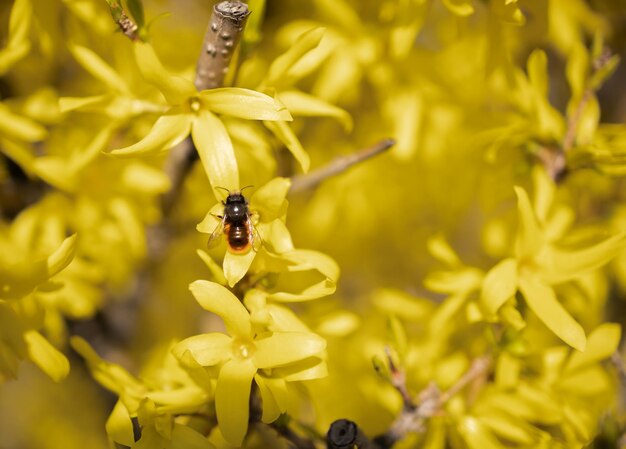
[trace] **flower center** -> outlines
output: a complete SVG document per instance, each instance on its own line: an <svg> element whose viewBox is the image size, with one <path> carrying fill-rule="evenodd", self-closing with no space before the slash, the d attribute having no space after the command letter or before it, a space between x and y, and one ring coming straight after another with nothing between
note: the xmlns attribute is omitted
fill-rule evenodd
<svg viewBox="0 0 626 449"><path fill-rule="evenodd" d="M189 99L189 106L192 112L193 111L195 113L199 112L201 108L201 103L200 99L196 97L193 97Z"/></svg>
<svg viewBox="0 0 626 449"><path fill-rule="evenodd" d="M248 340L235 339L232 344L233 353L237 358L242 359L248 359L252 357L256 349L256 348L253 342Z"/></svg>

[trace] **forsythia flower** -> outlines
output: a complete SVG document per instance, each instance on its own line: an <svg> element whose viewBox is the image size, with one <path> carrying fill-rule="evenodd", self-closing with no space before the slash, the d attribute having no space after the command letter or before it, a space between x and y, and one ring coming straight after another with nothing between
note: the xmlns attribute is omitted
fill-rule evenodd
<svg viewBox="0 0 626 449"><path fill-rule="evenodd" d="M237 298L225 288L218 284L206 281L196 281L189 286L195 298L203 308L220 316L224 321L229 334L213 333L198 335L183 340L173 348L174 353L184 364L189 356L200 365L208 367L219 366L219 374L215 390L215 399L217 418L221 433L229 443L240 446L247 432L249 412L249 399L252 379L259 385L263 400L264 418L271 421L286 409L285 381L289 379L276 374L272 371L286 368L292 373L310 368L311 362L324 363L320 357L325 348L326 343L322 338L312 333L304 332L257 332L253 326L249 313Z"/></svg>

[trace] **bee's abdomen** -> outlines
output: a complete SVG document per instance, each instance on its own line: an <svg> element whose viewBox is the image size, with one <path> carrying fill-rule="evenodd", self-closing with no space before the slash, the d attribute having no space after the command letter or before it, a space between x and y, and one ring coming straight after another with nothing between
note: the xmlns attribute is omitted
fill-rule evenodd
<svg viewBox="0 0 626 449"><path fill-rule="evenodd" d="M230 248L235 252L240 252L246 250L250 243L249 234L245 225L246 224L231 224L228 230L228 243Z"/></svg>

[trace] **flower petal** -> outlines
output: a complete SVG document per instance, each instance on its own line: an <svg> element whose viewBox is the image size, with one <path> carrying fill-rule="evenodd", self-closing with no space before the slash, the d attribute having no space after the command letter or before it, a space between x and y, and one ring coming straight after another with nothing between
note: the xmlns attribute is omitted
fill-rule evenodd
<svg viewBox="0 0 626 449"><path fill-rule="evenodd" d="M598 362L611 357L618 348L621 332L621 328L619 324L613 323L603 323L590 333L587 342L586 348L584 352L572 352L571 356L567 362L564 369L564 373L570 373Z"/></svg>
<svg viewBox="0 0 626 449"><path fill-rule="evenodd" d="M27 351L30 359L51 378L57 382L61 381L68 375L70 367L68 359L37 331L31 330L24 333L24 339L27 346Z"/></svg>
<svg viewBox="0 0 626 449"><path fill-rule="evenodd" d="M261 187L254 193L250 202L251 208L261 214L263 221L270 221L284 215L286 206L285 199L291 185L291 181L287 178L282 178L278 177L273 179Z"/></svg>
<svg viewBox="0 0 626 449"><path fill-rule="evenodd" d="M152 46L146 43L136 42L133 46L138 66L146 81L159 89L163 94L170 105L180 105L188 98L196 95L197 91L191 81L181 77L174 76L168 73L159 60Z"/></svg>
<svg viewBox="0 0 626 449"><path fill-rule="evenodd" d="M208 107L212 112L245 119L274 121L275 120L288 121L292 120L291 114L281 102L265 94L249 89L229 87L206 90L202 91L199 96L208 103Z"/></svg>
<svg viewBox="0 0 626 449"><path fill-rule="evenodd" d="M561 283L573 279L577 278L583 274L601 267L606 264L618 254L622 251L626 242L626 233L620 233L592 246L577 250L569 251L554 247L550 248L548 261L550 265L546 271L541 273L543 278L551 284Z"/></svg>
<svg viewBox="0 0 626 449"><path fill-rule="evenodd" d="M514 187L518 200L518 215L519 219L517 241L517 258L520 259L535 256L546 241L545 240L527 194L525 190L518 186Z"/></svg>
<svg viewBox="0 0 626 449"><path fill-rule="evenodd" d="M296 332L278 332L267 338L255 340L256 350L254 357L255 366L259 368L271 368L295 362L320 353L326 348L326 341L318 335L312 333Z"/></svg>
<svg viewBox="0 0 626 449"><path fill-rule="evenodd" d="M70 264L74 257L76 249L76 242L77 236L75 234L65 239L56 251L47 258L47 272L49 278L61 271Z"/></svg>
<svg viewBox="0 0 626 449"><path fill-rule="evenodd" d="M324 34L324 28L318 27L305 32L293 43L287 51L279 56L274 60L269 68L267 77L263 84L270 86L274 86L283 84L291 68L309 52L318 46Z"/></svg>
<svg viewBox="0 0 626 449"><path fill-rule="evenodd" d="M68 42L68 48L73 57L77 60L79 64L95 78L102 82L112 90L123 94L130 95L130 90L122 77L108 64L98 55L92 50L87 47Z"/></svg>
<svg viewBox="0 0 626 449"><path fill-rule="evenodd" d="M296 116L315 117L330 117L338 120L346 131L351 131L353 124L352 119L349 113L343 109L319 98L294 89L295 90L281 91L278 95L279 100L285 105L292 115Z"/></svg>
<svg viewBox="0 0 626 449"><path fill-rule="evenodd" d="M130 146L119 149L112 150L109 154L121 157L132 157L139 154L155 153L161 151L169 149L179 143L187 137L189 133L191 124L191 116L186 114L179 114L172 110L169 114L161 116L156 122L148 134L140 141Z"/></svg>
<svg viewBox="0 0 626 449"><path fill-rule="evenodd" d="M244 360L234 359L225 363L220 371L215 392L215 402L217 419L220 430L225 440L235 446L241 446L247 432L249 413L249 401L251 385L256 369L251 360Z"/></svg>
<svg viewBox="0 0 626 449"><path fill-rule="evenodd" d="M517 260L509 258L500 262L491 269L487 273L483 279L481 293L481 302L489 314L493 314L510 298L514 295L517 290Z"/></svg>
<svg viewBox="0 0 626 449"><path fill-rule="evenodd" d="M571 346L580 351L585 351L586 339L583 328L572 317L558 301L554 291L551 287L542 283L538 280L527 276L522 276L519 280L519 287L528 305L544 324L553 332L566 343Z"/></svg>
<svg viewBox="0 0 626 449"><path fill-rule="evenodd" d="M298 163L299 163L301 168L304 173L308 172L310 165L310 158L302 146L298 138L288 124L282 121L273 122L267 121L263 123L287 148L292 154Z"/></svg>
<svg viewBox="0 0 626 449"><path fill-rule="evenodd" d="M172 448L197 449L214 449L214 446L209 441L207 437L187 425L174 423L171 440Z"/></svg>
<svg viewBox="0 0 626 449"><path fill-rule="evenodd" d="M107 435L116 443L130 447L135 442L134 438L133 427L130 415L127 409L121 400L118 400L115 405L105 424Z"/></svg>
<svg viewBox="0 0 626 449"><path fill-rule="evenodd" d="M213 366L221 363L230 358L231 350L232 338L224 334L218 333L209 333L194 336L184 339L172 348L172 352L179 360L183 357L184 353L189 351L197 363L203 366Z"/></svg>
<svg viewBox="0 0 626 449"><path fill-rule="evenodd" d="M247 338L251 338L252 334L252 329L248 312L238 299L226 288L216 283L202 280L198 280L190 284L190 290L200 305L206 310L215 313L223 319L228 330L231 335Z"/></svg>
<svg viewBox="0 0 626 449"><path fill-rule="evenodd" d="M229 286L232 287L243 278L248 271L256 255L256 251L250 250L244 254L234 254L229 251L226 252L224 257L223 266L224 276L228 282Z"/></svg>
<svg viewBox="0 0 626 449"><path fill-rule="evenodd" d="M257 373L255 376L255 381L259 388L262 398L262 422L266 423L270 423L276 420L279 416L287 410L288 403L289 399L287 387L285 380L281 378L273 378L261 376Z"/></svg>
<svg viewBox="0 0 626 449"><path fill-rule="evenodd" d="M31 142L43 140L48 134L47 130L42 126L29 118L17 114L11 111L4 103L0 103L0 135L8 136L18 140Z"/></svg>
<svg viewBox="0 0 626 449"><path fill-rule="evenodd" d="M208 111L204 110L200 110L193 123L192 128L192 137L204 168L212 188L221 187L233 191L240 189L239 180L239 170L232 143L228 134L222 122L215 115ZM216 197L219 197L216 191Z"/></svg>

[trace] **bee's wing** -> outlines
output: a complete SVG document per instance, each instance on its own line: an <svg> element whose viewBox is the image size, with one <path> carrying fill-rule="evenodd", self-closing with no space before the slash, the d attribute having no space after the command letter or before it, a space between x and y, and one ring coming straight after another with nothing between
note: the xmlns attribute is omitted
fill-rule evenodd
<svg viewBox="0 0 626 449"><path fill-rule="evenodd" d="M248 227L250 231L251 241L252 247L255 252L259 252L258 251L261 247L263 243L263 241L258 231L250 218L248 218Z"/></svg>
<svg viewBox="0 0 626 449"><path fill-rule="evenodd" d="M215 216L220 219L219 223L216 226L214 230L211 234L207 243L207 247L210 249L216 247L220 243L224 230L225 217L217 215Z"/></svg>

